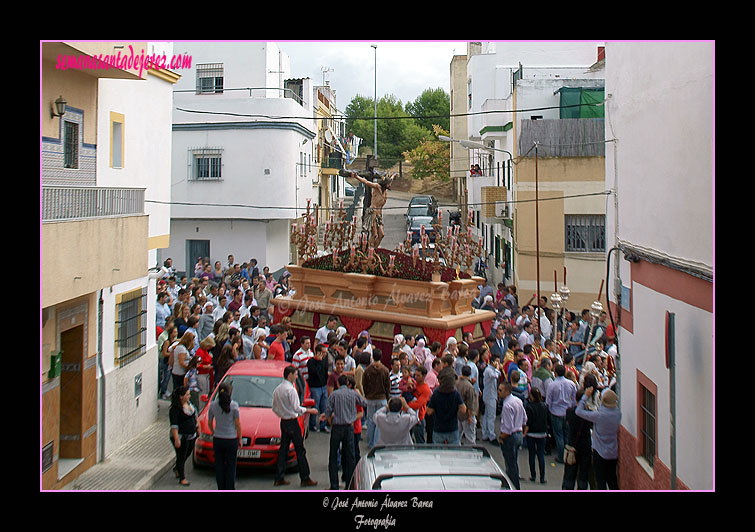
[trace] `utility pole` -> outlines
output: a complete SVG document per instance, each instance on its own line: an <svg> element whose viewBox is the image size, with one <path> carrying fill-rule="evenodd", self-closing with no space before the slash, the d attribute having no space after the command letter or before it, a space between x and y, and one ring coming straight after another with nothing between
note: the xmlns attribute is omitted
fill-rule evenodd
<svg viewBox="0 0 755 532"><path fill-rule="evenodd" d="M538 145L536 141L535 146L535 178L536 196L535 200L536 214L536 266L538 307L538 320L540 317L540 266L539 243L539 204L538 181Z"/></svg>

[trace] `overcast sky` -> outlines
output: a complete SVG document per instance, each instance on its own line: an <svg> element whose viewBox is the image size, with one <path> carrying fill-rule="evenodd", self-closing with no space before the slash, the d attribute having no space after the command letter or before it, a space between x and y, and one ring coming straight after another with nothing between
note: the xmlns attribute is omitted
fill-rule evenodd
<svg viewBox="0 0 755 532"><path fill-rule="evenodd" d="M296 78L307 77L312 79L314 85L321 85L323 81L323 70L333 69L325 73L325 78L336 93L337 108L343 112L355 95L373 98L375 91L375 63L377 60L377 91L378 99L388 94L393 94L404 104L415 100L426 89L442 88L450 94L450 65L453 55L465 55L467 42L434 41L430 42L362 41L329 42L321 41L298 42L276 41L280 49L291 58L291 75ZM377 52L372 48L372 44L377 44Z"/></svg>

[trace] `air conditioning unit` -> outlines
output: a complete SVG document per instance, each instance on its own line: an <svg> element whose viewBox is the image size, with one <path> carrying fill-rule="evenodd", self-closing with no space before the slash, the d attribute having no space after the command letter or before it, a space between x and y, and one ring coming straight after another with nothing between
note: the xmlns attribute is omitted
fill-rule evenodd
<svg viewBox="0 0 755 532"><path fill-rule="evenodd" d="M495 202L495 214L496 218L509 219L513 219L513 205L509 202L504 201L502 202Z"/></svg>

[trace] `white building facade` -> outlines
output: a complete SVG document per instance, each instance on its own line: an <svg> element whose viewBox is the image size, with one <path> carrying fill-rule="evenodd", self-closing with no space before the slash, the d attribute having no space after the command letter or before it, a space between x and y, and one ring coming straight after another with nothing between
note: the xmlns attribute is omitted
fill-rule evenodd
<svg viewBox="0 0 755 532"><path fill-rule="evenodd" d="M290 262L289 228L306 207L307 199L317 202L317 174L311 163L316 133L311 102L312 88L308 77L291 84L289 59L274 43L264 42L193 43L183 42L176 45L178 51L192 56L192 65L176 86L173 116L171 246L161 254L161 259L172 258L174 267L191 277L199 256L226 264L227 255L233 255L239 264L255 257L260 267L268 266L273 273Z"/></svg>
<svg viewBox="0 0 755 532"><path fill-rule="evenodd" d="M472 222L476 236L483 238L489 266L488 283L514 284L529 295L537 287L536 283L519 280L516 267L515 250L517 237L513 219L516 213L517 190L516 169L517 158L526 155L520 152L517 145L520 132L519 122L533 118L558 119L560 98L557 90L563 86L602 86L603 73L588 68L596 62L599 42L538 43L534 42L483 42L469 48L467 58L466 109L455 111L469 113L467 120L467 139L455 140L468 140L485 146L490 149L469 149L469 165L480 165L482 176L467 178L467 199L473 214ZM499 216L492 203L503 201L511 202L507 217ZM554 184L560 195L565 187Z"/></svg>
<svg viewBox="0 0 755 532"><path fill-rule="evenodd" d="M147 265L156 266L158 249L167 247L170 240L170 189L171 159L162 155L171 151L171 112L174 87L181 71L155 70L145 71L143 81L101 79L98 88L98 135L97 184L102 187L128 186L145 189L144 213L149 215ZM99 376L101 389L104 393L100 406L103 411L104 429L99 436L104 439L105 457L137 435L154 421L157 415L158 358L155 329L156 281L145 271L143 276L111 286L102 291L102 370ZM145 313L139 321L143 329L144 354L130 361L119 360L123 342L123 331L132 327L124 322L124 312L120 307L135 294L141 299L140 311ZM172 57L172 42L148 43L145 52Z"/></svg>
<svg viewBox="0 0 755 532"><path fill-rule="evenodd" d="M606 185L614 194L607 206L607 247L619 250L611 253L610 303L618 334L622 421L620 431L620 487L624 489L670 489L672 471L676 469L677 489L715 490L715 444L714 429L715 395L714 254L714 42L612 43L606 44L606 136L617 140L606 148ZM666 355L666 313L674 313L676 370L674 391ZM676 404L676 419L671 419L672 399Z"/></svg>

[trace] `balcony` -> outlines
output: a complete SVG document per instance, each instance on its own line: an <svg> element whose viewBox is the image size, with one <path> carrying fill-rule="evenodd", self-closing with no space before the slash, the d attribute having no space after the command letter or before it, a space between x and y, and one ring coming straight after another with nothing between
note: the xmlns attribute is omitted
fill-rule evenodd
<svg viewBox="0 0 755 532"><path fill-rule="evenodd" d="M49 186L42 186L42 222L66 221L108 217L140 215L144 214L144 188L71 187Z"/></svg>
<svg viewBox="0 0 755 532"><path fill-rule="evenodd" d="M46 307L87 295L103 288L146 276L148 265L149 216L144 213L144 189L103 188L95 187L43 187L42 196L41 267L42 305Z"/></svg>
<svg viewBox="0 0 755 532"><path fill-rule="evenodd" d="M343 158L341 153L335 152L324 157L322 161L321 167L323 171L322 174L333 175L337 175L339 170L343 169Z"/></svg>

